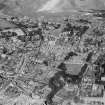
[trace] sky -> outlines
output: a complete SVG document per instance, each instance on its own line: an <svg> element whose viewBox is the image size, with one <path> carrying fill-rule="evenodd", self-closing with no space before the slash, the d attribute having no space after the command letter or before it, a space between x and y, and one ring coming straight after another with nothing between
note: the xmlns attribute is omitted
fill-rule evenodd
<svg viewBox="0 0 105 105"><path fill-rule="evenodd" d="M25 15L29 14L30 15L35 13L36 12L43 12L47 11L51 13L53 12L54 13L63 11L65 12L71 10L76 10L81 9L83 10L88 9L92 9L90 8L95 9L105 9L105 0L0 0L0 10L3 10L4 13L12 13L16 14L19 13L24 15L25 13ZM4 1L6 2L3 2Z"/></svg>

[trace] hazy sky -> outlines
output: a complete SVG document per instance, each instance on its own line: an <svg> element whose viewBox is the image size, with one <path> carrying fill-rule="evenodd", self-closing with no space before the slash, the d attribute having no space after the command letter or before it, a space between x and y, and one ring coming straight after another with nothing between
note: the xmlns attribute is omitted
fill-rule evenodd
<svg viewBox="0 0 105 105"><path fill-rule="evenodd" d="M40 11L44 11L53 9L61 0L50 0L42 6L39 10Z"/></svg>
<svg viewBox="0 0 105 105"><path fill-rule="evenodd" d="M79 9L89 9L93 8L97 9L95 8L102 9L100 8L104 9L103 8L105 9L105 5L103 1L104 0L51 0L47 1L44 5L43 3L42 7L39 7L41 8L37 11L50 11L54 10L59 11L56 9L60 9L59 10L66 7L66 8L71 9L71 8L75 9L79 8L77 9L81 8Z"/></svg>
<svg viewBox="0 0 105 105"><path fill-rule="evenodd" d="M86 10L84 9L105 9L105 0L0 0L0 10L4 8L4 11L7 11L3 13L5 13L9 11L10 13L10 10L12 14L14 11L15 15L16 13L27 14L32 14L36 12L36 11L40 12L38 11L50 11L48 12L54 11L56 12L64 10L64 11L69 10L67 11L71 10L80 9ZM1 1L5 1L6 2L1 2Z"/></svg>

